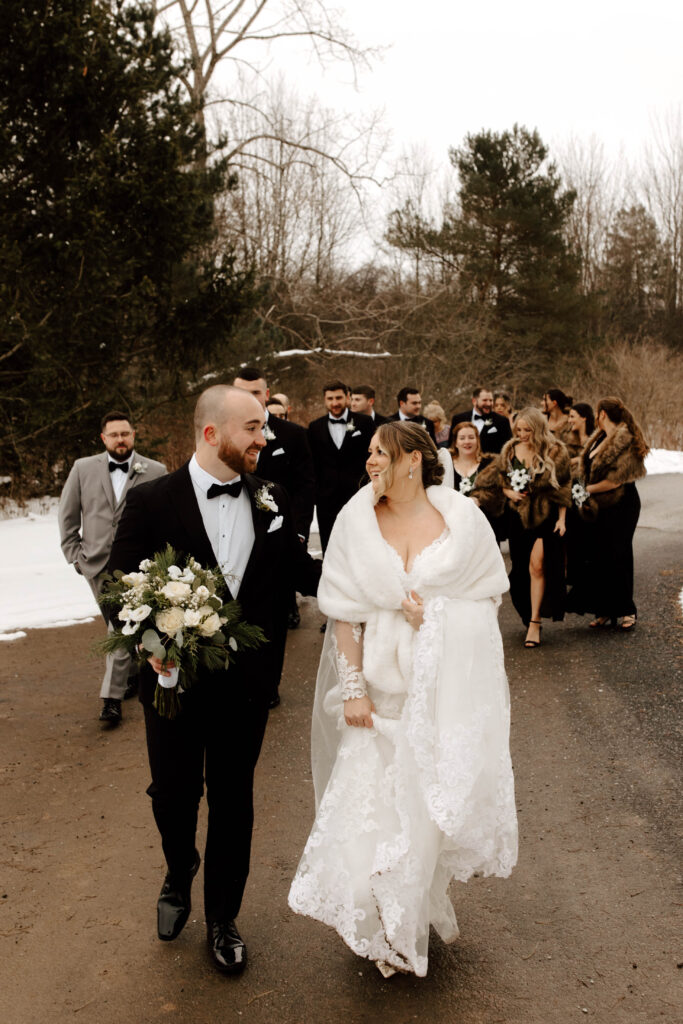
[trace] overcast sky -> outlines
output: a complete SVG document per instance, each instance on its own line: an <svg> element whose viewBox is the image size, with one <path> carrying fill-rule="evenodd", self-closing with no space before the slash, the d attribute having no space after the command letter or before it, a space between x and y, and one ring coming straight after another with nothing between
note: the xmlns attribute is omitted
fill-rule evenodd
<svg viewBox="0 0 683 1024"><path fill-rule="evenodd" d="M426 142L436 157L445 157L449 145L459 144L467 132L487 128L501 131L517 122L538 129L546 142L567 139L572 133L585 139L594 134L604 141L607 150L616 156L622 146L627 155L636 156L649 136L651 115L673 110L683 101L683 1L675 0L572 0L572 4L556 0L420 0L414 4L399 0L342 0L334 5L345 12L345 22L361 43L391 46L381 62L361 79L359 96L354 99L340 81L349 75L342 68L328 69L321 91L324 99L342 107L357 103L384 108L398 145ZM319 88L313 68L309 79ZM309 78L301 72L302 89Z"/></svg>

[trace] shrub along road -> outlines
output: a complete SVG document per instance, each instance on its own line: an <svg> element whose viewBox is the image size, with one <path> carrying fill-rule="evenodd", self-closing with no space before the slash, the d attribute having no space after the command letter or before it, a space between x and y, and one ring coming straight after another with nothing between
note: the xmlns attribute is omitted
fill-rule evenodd
<svg viewBox="0 0 683 1024"><path fill-rule="evenodd" d="M509 880L480 879L452 887L462 938L449 948L433 937L428 978L396 976L386 982L370 964L353 956L331 930L290 913L285 897L314 812L308 755L309 719L320 643L319 614L311 601L304 606L302 628L290 636L281 706L272 714L257 777L252 871L239 924L249 947L250 964L242 978L227 979L214 972L205 953L200 877L190 922L176 943L161 944L155 935L155 901L165 870L145 788L148 781L141 707L128 701L122 728L106 733L97 724L99 670L89 646L103 631L99 623L30 633L26 638L3 646L0 670L0 741L2 780L0 859L0 994L3 1024L182 1022L186 1024L318 1024L374 1022L448 1024L559 1024L589 1018L605 1024L673 1022L680 1007L681 951L676 952L674 920L683 902L675 887L680 817L680 619L683 476L658 476L639 484L644 506L636 544L638 627L632 635L588 631L586 618L546 626L540 650L522 649L523 632L506 598L501 615L513 709L512 740L520 824L520 863Z"/></svg>

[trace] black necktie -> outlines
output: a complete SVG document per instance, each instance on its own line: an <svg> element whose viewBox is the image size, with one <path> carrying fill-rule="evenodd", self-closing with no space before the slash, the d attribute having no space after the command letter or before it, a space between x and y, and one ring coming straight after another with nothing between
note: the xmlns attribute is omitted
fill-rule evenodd
<svg viewBox="0 0 683 1024"><path fill-rule="evenodd" d="M227 494L234 498L238 497L242 488L242 481L239 480L234 482L228 483L222 485L212 484L207 491L207 498L211 499L222 494Z"/></svg>
<svg viewBox="0 0 683 1024"><path fill-rule="evenodd" d="M121 463L117 463L109 460L109 471L114 472L115 470L119 470L124 471L127 475L129 468L129 462Z"/></svg>

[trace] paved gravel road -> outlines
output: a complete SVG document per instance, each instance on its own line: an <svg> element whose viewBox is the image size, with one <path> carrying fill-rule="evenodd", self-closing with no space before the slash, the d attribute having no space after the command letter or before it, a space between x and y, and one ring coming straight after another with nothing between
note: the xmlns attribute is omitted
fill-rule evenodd
<svg viewBox="0 0 683 1024"><path fill-rule="evenodd" d="M513 705L513 747L520 825L520 863L510 880L477 879L452 891L463 938L448 948L433 938L427 979L397 976L385 982L371 965L354 957L329 929L289 913L285 895L313 817L308 752L309 717L321 636L315 604L305 605L302 628L290 636L282 704L271 717L257 778L253 867L239 924L251 952L249 968L241 978L226 979L214 972L206 956L200 909L174 944L161 944L155 936L155 902L165 869L145 790L147 775L141 708L129 701L121 729L103 733L96 722L99 668L88 649L102 628L96 623L65 629L34 631L0 651L0 760L2 775L0 851L0 1021L4 1024L137 1024L165 1021L187 1024L352 1024L383 1020L392 1024L563 1024L590 1018L603 1024L671 1022L681 1019L680 890L676 891L681 819L680 663L683 515L683 476L657 476L638 485L645 504L636 542L638 629L631 635L589 632L586 619L546 626L540 650L523 650L522 631L506 598L501 617Z"/></svg>

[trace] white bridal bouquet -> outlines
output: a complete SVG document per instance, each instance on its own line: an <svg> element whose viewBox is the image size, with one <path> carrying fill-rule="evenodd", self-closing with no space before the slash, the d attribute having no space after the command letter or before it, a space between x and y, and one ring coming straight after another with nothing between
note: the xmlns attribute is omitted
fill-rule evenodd
<svg viewBox="0 0 683 1024"><path fill-rule="evenodd" d="M241 607L237 601L223 602L222 595L227 587L220 569L205 569L191 556L180 566L174 550L169 544L165 551L141 562L137 572L123 573L117 570L104 591L99 603L114 607L114 618L123 624L97 646L105 653L124 648L144 661L151 655L158 657L165 665L172 661L176 668L170 677L159 676L154 705L162 716L174 718L180 709L179 694L194 684L200 666L211 671L228 667L237 651L259 647L266 639L260 627L248 624L241 619Z"/></svg>

